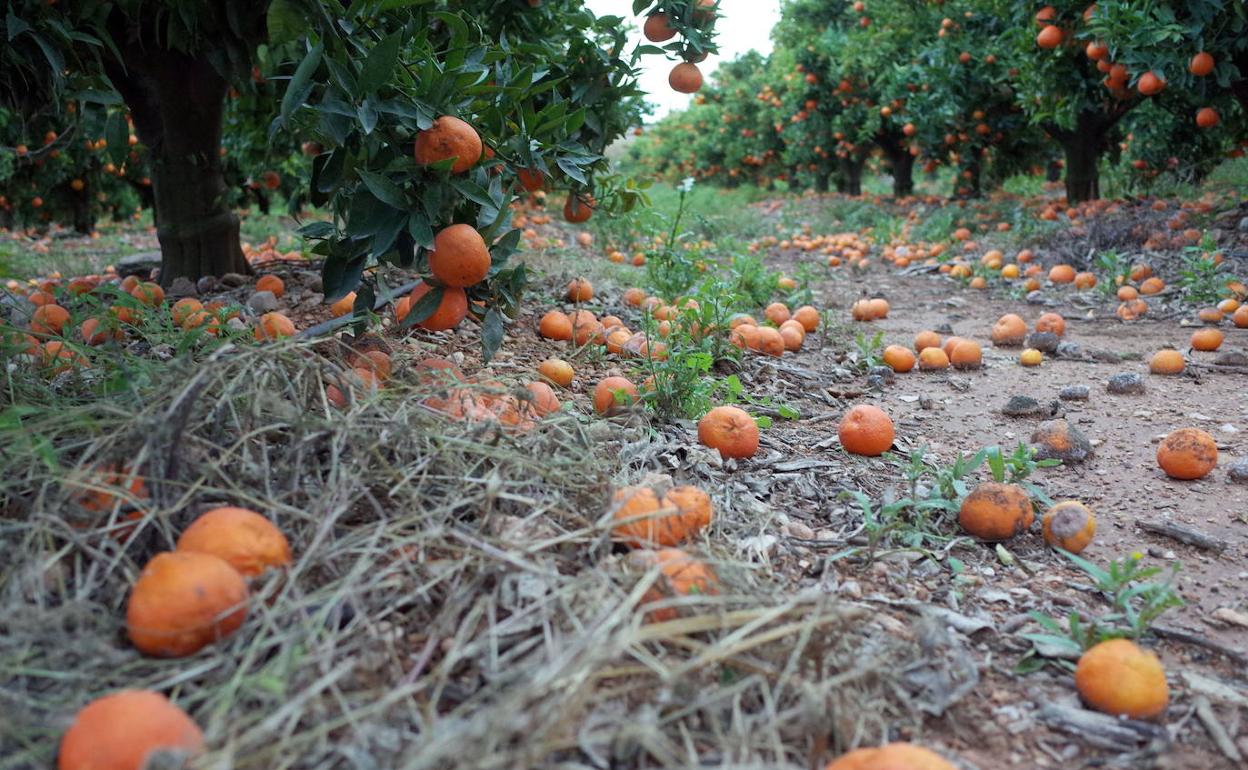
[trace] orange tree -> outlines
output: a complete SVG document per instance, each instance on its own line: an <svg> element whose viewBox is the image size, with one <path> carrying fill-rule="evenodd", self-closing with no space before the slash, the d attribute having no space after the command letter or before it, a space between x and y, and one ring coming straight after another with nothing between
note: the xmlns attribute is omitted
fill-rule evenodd
<svg viewBox="0 0 1248 770"><path fill-rule="evenodd" d="M594 177L606 168L600 150L636 118L636 51L624 52L623 18L597 19L574 0L395 3L390 0L366 0L344 7L333 0L226 1L209 4L185 0L58 3L24 0L10 4L3 31L10 44L0 55L0 96L6 108L27 115L75 101L86 89L120 96L129 110L138 138L149 150L164 282L232 271L246 272L220 154L227 92L249 83L261 46L280 62L266 75L281 84L280 101L272 105L274 133L308 133L326 149L314 160L310 194L333 209L334 221L305 233L320 238L328 285L345 290L379 257L411 264L432 242L432 229L466 218L493 235L521 169L532 172L531 184L556 183L573 188L572 213L580 219L592 211ZM482 163L457 175L441 164L416 164L412 148L417 136L443 114L466 119L489 148ZM666 1L633 3L637 12L659 9L668 14L681 56L694 59L713 48L714 4ZM607 196L606 204L630 198L626 191ZM502 253L514 247L515 237L503 239Z"/></svg>

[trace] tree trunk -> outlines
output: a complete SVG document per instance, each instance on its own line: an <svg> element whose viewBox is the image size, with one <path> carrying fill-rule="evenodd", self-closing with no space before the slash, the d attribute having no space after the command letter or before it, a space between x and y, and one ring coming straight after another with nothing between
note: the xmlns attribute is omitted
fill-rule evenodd
<svg viewBox="0 0 1248 770"><path fill-rule="evenodd" d="M822 170L814 174L814 185L816 192L825 193L829 191L830 172Z"/></svg>
<svg viewBox="0 0 1248 770"><path fill-rule="evenodd" d="M852 196L861 195L861 179L862 171L866 158L842 158L839 162L839 172L837 180L837 191Z"/></svg>
<svg viewBox="0 0 1248 770"><path fill-rule="evenodd" d="M208 61L191 58L174 52L130 47L122 49L124 67L112 62L106 71L131 111L137 135L150 150L152 191L157 217L157 234L162 253L160 281L165 287L181 276L193 281L204 276L219 276L229 272L251 273L241 249L238 218L228 206L220 155L222 120L227 84Z"/></svg>
<svg viewBox="0 0 1248 770"><path fill-rule="evenodd" d="M906 147L889 153L889 157L893 180L893 194L895 198L906 197L912 195L914 190L913 171L915 159Z"/></svg>
<svg viewBox="0 0 1248 770"><path fill-rule="evenodd" d="M1051 160L1047 163L1046 168L1045 177L1047 182L1056 182L1061 180L1062 176L1062 168L1060 163L1055 160Z"/></svg>
<svg viewBox="0 0 1248 770"><path fill-rule="evenodd" d="M1099 198L1099 171L1098 167L1101 139L1100 134L1087 134L1077 131L1062 137L1062 141L1065 155L1065 184L1067 201L1072 204Z"/></svg>

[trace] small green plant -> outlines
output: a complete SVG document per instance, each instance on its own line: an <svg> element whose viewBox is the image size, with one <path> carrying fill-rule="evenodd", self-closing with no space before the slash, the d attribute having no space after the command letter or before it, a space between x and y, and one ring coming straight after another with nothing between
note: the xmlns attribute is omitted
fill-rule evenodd
<svg viewBox="0 0 1248 770"><path fill-rule="evenodd" d="M1019 671L1033 671L1054 660L1066 668L1074 668L1070 661L1092 646L1107 639L1120 638L1138 639L1150 633L1153 623L1168 610L1185 604L1174 589L1174 583L1181 566L1178 562L1172 563L1168 572L1160 567L1143 566L1143 555L1137 552L1110 563L1105 569L1075 554L1059 551L1092 580L1095 588L1109 604L1109 611L1092 618L1081 618L1077 612L1071 612L1063 622L1036 612L1029 613L1044 631L1021 635L1034 645L1019 663ZM1167 577L1158 581L1151 580L1163 573Z"/></svg>
<svg viewBox="0 0 1248 770"><path fill-rule="evenodd" d="M1096 269L1104 278L1098 281L1097 288L1103 295L1110 296L1115 295L1120 285L1128 281L1131 270L1131 265L1129 260L1115 250L1100 252L1093 261Z"/></svg>
<svg viewBox="0 0 1248 770"><path fill-rule="evenodd" d="M855 351L853 364L858 371L865 372L882 363L883 337L883 332L877 332L868 338L863 332L856 332L855 337Z"/></svg>
<svg viewBox="0 0 1248 770"><path fill-rule="evenodd" d="M656 294L669 300L673 300L683 295L697 280L701 273L687 249L677 247L682 235L681 224L685 214L688 197L693 188L694 180L688 177L677 187L679 195L676 212L672 218L670 228L661 246L650 251L647 258L647 282Z"/></svg>
<svg viewBox="0 0 1248 770"><path fill-rule="evenodd" d="M1226 284L1233 277L1222 269L1222 265L1213 259L1212 255L1216 250L1216 245L1207 234L1201 245L1186 248L1177 284L1188 301L1197 304L1213 304L1230 294Z"/></svg>
<svg viewBox="0 0 1248 770"><path fill-rule="evenodd" d="M863 517L862 531L867 540L867 559L873 561L880 546L895 546L926 551L931 547L947 543L951 538L943 533L938 516L932 516L945 508L939 500L919 500L905 498L890 502L877 503L861 491L851 490L842 493L841 499L853 500L857 505Z"/></svg>
<svg viewBox="0 0 1248 770"><path fill-rule="evenodd" d="M1059 466L1062 461L1055 459L1035 460L1034 451L1021 441L1012 454L1007 455L1003 453L1000 447L992 446L985 449L983 453L993 479L998 482L1020 485L1026 490L1031 498L1047 507L1054 503L1044 490L1028 479L1038 469Z"/></svg>

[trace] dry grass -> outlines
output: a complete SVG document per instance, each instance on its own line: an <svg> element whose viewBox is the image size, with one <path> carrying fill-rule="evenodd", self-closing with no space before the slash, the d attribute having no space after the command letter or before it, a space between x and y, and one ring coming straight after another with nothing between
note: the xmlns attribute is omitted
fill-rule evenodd
<svg viewBox="0 0 1248 770"><path fill-rule="evenodd" d="M632 573L606 537L601 516L614 474L638 475L643 459L622 470L609 460L646 439L642 428L593 424L566 413L523 435L510 435L490 425L447 424L420 407L417 386L400 382L341 414L325 405L322 381L326 362L307 345L225 351L198 365L178 358L145 374L145 388L95 400L58 401L50 390L44 407L17 409L6 396L0 422L0 538L6 555L0 590L0 769L47 767L71 715L89 699L118 688L149 687L167 692L203 726L212 752L201 765L216 768L685 767L708 763L739 767L801 767L826 761L834 748L883 739L898 725L917 726L901 671L924 655L911 635L884 628L861 606L838 604L823 592L793 595L751 564L731 562L728 544L756 530L757 524L721 505L719 522L698 550L711 558L726 585L722 596L683 598L684 618L648 625L635 605L655 576ZM126 643L123 620L128 587L151 554L172 547L178 533L199 512L222 503L263 511L288 534L296 554L291 569L259 585L242 632L192 657L176 661L143 658ZM88 521L73 502L100 464L128 461L151 481L152 500L137 532L123 544L110 534L108 521Z"/></svg>

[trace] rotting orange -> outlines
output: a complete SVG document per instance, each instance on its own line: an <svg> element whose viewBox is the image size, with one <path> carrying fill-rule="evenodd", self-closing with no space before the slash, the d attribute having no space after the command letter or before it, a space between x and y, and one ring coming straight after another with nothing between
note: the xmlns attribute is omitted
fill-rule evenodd
<svg viewBox="0 0 1248 770"><path fill-rule="evenodd" d="M700 443L718 451L723 458L750 458L757 452L759 442L759 429L753 418L741 408L729 405L722 405L709 410L698 422L698 436Z"/></svg>
<svg viewBox="0 0 1248 770"><path fill-rule="evenodd" d="M848 453L868 456L879 456L891 448L895 437L895 431L892 419L881 408L868 404L858 404L851 408L841 419L838 429L838 436L843 447Z"/></svg>
<svg viewBox="0 0 1248 770"><path fill-rule="evenodd" d="M785 349L785 344L783 338L780 333L776 328L769 326L764 326L757 329L757 340L755 349L762 354L769 355L775 357L781 357Z"/></svg>
<svg viewBox="0 0 1248 770"><path fill-rule="evenodd" d="M714 595L718 593L719 580L712 568L701 560L677 548L664 548L656 551L640 550L632 552L634 562L646 567L658 566L661 576L645 593L639 603L643 607L673 597L696 595ZM646 617L649 622L665 622L680 618L680 610L676 607L661 607L647 611Z"/></svg>
<svg viewBox="0 0 1248 770"><path fill-rule="evenodd" d="M222 559L245 577L257 577L268 569L285 567L291 562L291 549L286 536L267 518L251 510L235 507L220 507L205 512L198 517L183 531L176 544L176 551L209 554Z"/></svg>
<svg viewBox="0 0 1248 770"><path fill-rule="evenodd" d="M991 332L991 339L994 345L1005 347L1017 346L1022 344L1027 334L1027 326L1025 320L1016 314L1010 313L1000 317L993 326Z"/></svg>
<svg viewBox="0 0 1248 770"><path fill-rule="evenodd" d="M1066 329L1066 323L1063 317L1059 314L1052 312L1045 312L1037 320L1035 324L1035 330L1038 332L1050 332L1059 337L1063 337Z"/></svg>
<svg viewBox="0 0 1248 770"><path fill-rule="evenodd" d="M570 386L574 377L574 369L569 363L561 359L546 359L538 367L538 373L545 379L555 384L565 388Z"/></svg>
<svg viewBox="0 0 1248 770"><path fill-rule="evenodd" d="M159 657L182 657L192 654L214 642L229 636L240 628L247 616L248 590L243 577L223 559L207 554L175 551L156 554L146 565L132 588L127 605L127 633L132 643L144 654Z"/></svg>
<svg viewBox="0 0 1248 770"><path fill-rule="evenodd" d="M964 370L981 368L982 362L982 349L978 343L970 340L963 340L954 347L952 353L949 357L951 363L955 368Z"/></svg>
<svg viewBox="0 0 1248 770"><path fill-rule="evenodd" d="M984 482L964 498L959 511L959 525L970 534L985 541L996 541L1007 540L1027 530L1035 519L1032 504L1025 491L1020 486L996 482Z"/></svg>
<svg viewBox="0 0 1248 770"><path fill-rule="evenodd" d="M808 333L816 331L820 319L818 310L808 304L797 309L793 314L793 318L802 324L802 325Z"/></svg>
<svg viewBox="0 0 1248 770"><path fill-rule="evenodd" d="M1096 530L1096 523L1094 515L1088 507L1079 501L1066 500L1054 504L1042 517L1042 527L1043 537L1049 545L1077 554L1083 551L1092 540Z"/></svg>
<svg viewBox="0 0 1248 770"><path fill-rule="evenodd" d="M1156 454L1157 463L1166 474L1172 478L1182 480L1193 480L1202 478L1210 473L1216 466L1218 458L1218 451L1216 442L1210 434L1197 428L1186 427L1173 430L1159 443Z"/></svg>
<svg viewBox="0 0 1248 770"><path fill-rule="evenodd" d="M522 412L529 413L538 418L543 418L560 410L561 404L557 396L548 383L541 381L534 381L526 384L525 388L530 392L527 402L522 405Z"/></svg>
<svg viewBox="0 0 1248 770"><path fill-rule="evenodd" d="M778 327L780 325L791 318L791 314L789 309L784 303L778 302L773 302L765 308L764 315L770 322Z"/></svg>
<svg viewBox="0 0 1248 770"><path fill-rule="evenodd" d="M58 770L143 770L156 753L178 754L185 759L194 758L204 752L204 740L201 730L184 711L158 691L130 689L118 691L91 701L78 712L61 739L57 763Z"/></svg>
<svg viewBox="0 0 1248 770"><path fill-rule="evenodd" d="M617 522L612 531L613 537L634 547L671 546L692 538L712 522L713 507L709 496L699 488L692 486L675 487L663 493L656 507L649 508L651 497L657 498L654 490L644 486L627 488L617 492L614 497L613 521ZM641 494L643 504L637 504L632 501L640 490L651 494Z"/></svg>
<svg viewBox="0 0 1248 770"><path fill-rule="evenodd" d="M70 316L67 310L57 304L46 304L36 307L28 325L32 333L46 335L60 335L70 320Z"/></svg>
<svg viewBox="0 0 1248 770"><path fill-rule="evenodd" d="M1075 687L1085 702L1096 710L1115 716L1123 716L1135 719L1150 719L1164 712L1169 702L1169 691L1164 669L1157 656L1126 639L1112 639L1095 645L1081 656L1075 671Z"/></svg>

